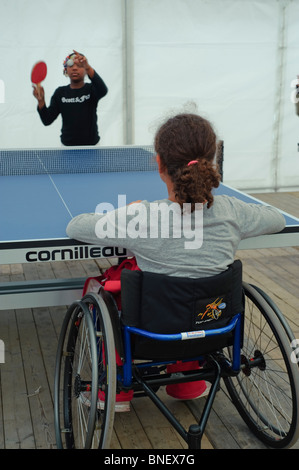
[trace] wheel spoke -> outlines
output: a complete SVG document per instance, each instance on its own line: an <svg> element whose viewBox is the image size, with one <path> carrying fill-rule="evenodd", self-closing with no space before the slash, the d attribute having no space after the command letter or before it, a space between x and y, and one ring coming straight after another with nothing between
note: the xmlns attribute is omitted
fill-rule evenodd
<svg viewBox="0 0 299 470"><path fill-rule="evenodd" d="M108 310L101 298L94 298L89 295L85 297L68 311L60 336L56 364L54 389L55 429L57 444L59 448L89 448L108 447L111 437L114 418L114 408L116 389L116 368L113 331ZM111 395L105 399L108 404L102 412L98 407L98 393L99 387L111 391ZM99 359L105 356L105 362Z"/></svg>
<svg viewBox="0 0 299 470"><path fill-rule="evenodd" d="M227 387L233 401L244 420L261 441L268 446L277 447L286 447L294 444L298 437L298 408L299 378L298 367L290 361L291 352L290 339L284 327L284 322L280 320L280 314L273 309L273 304L269 305L266 299L252 286L244 284L245 302L244 338L242 351L243 359L243 369L237 377L225 379Z"/></svg>

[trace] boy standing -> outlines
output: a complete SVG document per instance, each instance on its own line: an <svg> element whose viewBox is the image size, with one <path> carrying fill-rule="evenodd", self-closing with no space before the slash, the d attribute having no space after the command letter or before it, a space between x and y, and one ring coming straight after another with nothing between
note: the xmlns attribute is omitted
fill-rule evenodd
<svg viewBox="0 0 299 470"><path fill-rule="evenodd" d="M106 95L109 90L103 80L89 64L85 56L75 51L65 58L64 65L64 74L70 78L70 84L56 89L51 99L49 108L45 103L44 89L40 86L34 87L33 94L38 101L38 112L44 125L50 125L61 113L62 119L61 142L67 146L73 146L96 145L100 139L98 132L97 119L97 107L98 101ZM85 83L85 77L87 74L92 83Z"/></svg>

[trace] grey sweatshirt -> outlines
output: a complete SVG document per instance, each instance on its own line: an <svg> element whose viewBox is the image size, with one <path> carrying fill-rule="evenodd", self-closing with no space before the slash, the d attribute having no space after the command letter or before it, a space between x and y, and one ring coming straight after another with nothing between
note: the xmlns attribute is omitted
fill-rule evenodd
<svg viewBox="0 0 299 470"><path fill-rule="evenodd" d="M82 214L72 219L67 228L67 235L71 238L88 243L100 246L117 246L128 249L135 255L139 268L143 271L155 272L173 276L198 278L211 276L222 272L233 262L240 240L260 235L279 232L285 227L285 219L274 207L255 204L249 204L232 197L224 196L215 196L213 206L208 208L199 204L196 210L191 213L187 206L182 215L179 205L166 199L152 202L142 201L102 214L98 213Z"/></svg>

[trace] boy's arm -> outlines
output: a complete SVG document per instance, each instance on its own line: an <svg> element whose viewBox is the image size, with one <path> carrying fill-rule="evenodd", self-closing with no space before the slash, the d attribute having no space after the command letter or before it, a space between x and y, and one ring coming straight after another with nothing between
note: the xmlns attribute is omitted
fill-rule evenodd
<svg viewBox="0 0 299 470"><path fill-rule="evenodd" d="M59 114L60 112L57 102L56 96L56 92L55 92L51 99L49 108L46 106L44 98L44 93L42 99L38 100L38 106L37 110L40 116L41 120L45 126L52 124Z"/></svg>
<svg viewBox="0 0 299 470"><path fill-rule="evenodd" d="M98 75L96 71L93 69L94 72L93 77L89 76L89 78L90 78L95 91L97 96L99 99L103 97L108 93L108 89L105 83L102 78Z"/></svg>
<svg viewBox="0 0 299 470"><path fill-rule="evenodd" d="M74 50L74 52L76 55L75 61L79 62L78 63L78 64L83 65L88 76L92 82L96 90L96 93L99 99L103 97L107 94L108 90L108 89L105 83L102 79L95 71L93 67L91 67L86 57L83 55Z"/></svg>
<svg viewBox="0 0 299 470"><path fill-rule="evenodd" d="M41 109L45 106L45 101L44 97L45 97L44 93L44 89L42 86L38 85L33 85L33 94L36 99L37 99L38 103L38 108Z"/></svg>

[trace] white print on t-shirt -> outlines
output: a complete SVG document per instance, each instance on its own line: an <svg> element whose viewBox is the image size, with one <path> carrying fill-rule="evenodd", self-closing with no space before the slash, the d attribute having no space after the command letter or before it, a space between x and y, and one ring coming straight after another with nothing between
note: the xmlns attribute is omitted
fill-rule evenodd
<svg viewBox="0 0 299 470"><path fill-rule="evenodd" d="M69 98L62 97L61 100L64 103L81 103L85 101L90 99L90 94L86 95L82 95L81 97Z"/></svg>

